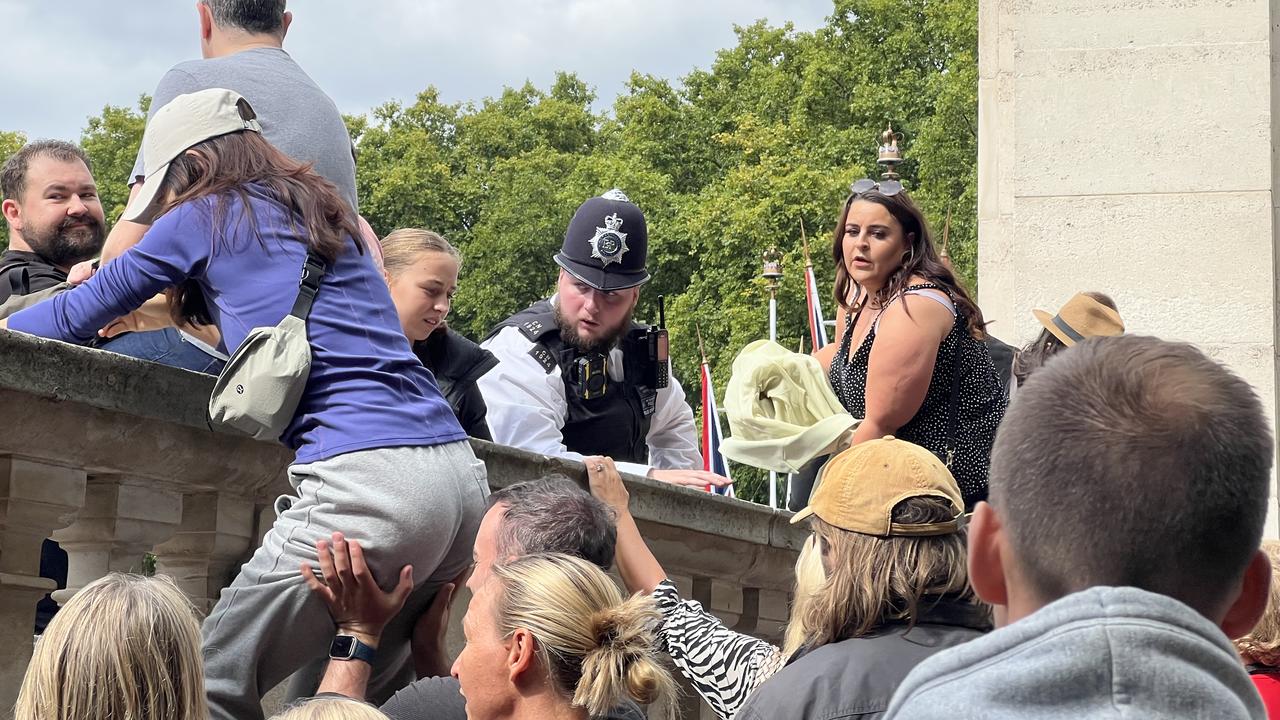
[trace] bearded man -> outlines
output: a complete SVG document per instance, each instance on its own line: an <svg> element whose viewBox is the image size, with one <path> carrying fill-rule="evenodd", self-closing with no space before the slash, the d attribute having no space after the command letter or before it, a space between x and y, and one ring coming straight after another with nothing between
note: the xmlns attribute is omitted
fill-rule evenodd
<svg viewBox="0 0 1280 720"><path fill-rule="evenodd" d="M49 289L66 281L68 271L77 263L94 258L100 253L104 240L104 214L87 155L77 146L63 141L47 140L27 144L8 159L0 170L0 191L3 197L3 215L9 227L9 249L0 256L0 304L14 296L23 296Z"/></svg>
<svg viewBox="0 0 1280 720"><path fill-rule="evenodd" d="M651 278L647 270L647 227L641 210L617 189L583 202L570 222L561 251L553 257L560 269L556 295L536 303L499 324L482 344L500 363L478 381L488 408L487 419L496 442L544 454L578 460L589 454L614 457L620 470L666 482L698 487L727 485L728 479L701 469L703 465L693 413L676 378L670 376L669 360L651 353L650 328L632 321L642 285Z"/></svg>

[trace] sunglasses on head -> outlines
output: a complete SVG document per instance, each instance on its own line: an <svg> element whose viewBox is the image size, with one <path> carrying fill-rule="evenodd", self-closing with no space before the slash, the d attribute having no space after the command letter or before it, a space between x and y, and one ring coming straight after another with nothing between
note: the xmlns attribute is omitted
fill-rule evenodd
<svg viewBox="0 0 1280 720"><path fill-rule="evenodd" d="M892 180L876 181L869 178L866 178L855 181L851 186L852 194L856 197L872 191L878 191L881 195L888 196L893 196L900 193L904 190L903 184L897 180Z"/></svg>

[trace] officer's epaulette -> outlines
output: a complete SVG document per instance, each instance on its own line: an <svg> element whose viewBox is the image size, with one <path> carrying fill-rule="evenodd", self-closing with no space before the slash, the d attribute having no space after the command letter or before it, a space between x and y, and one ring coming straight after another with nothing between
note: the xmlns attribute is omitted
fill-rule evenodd
<svg viewBox="0 0 1280 720"><path fill-rule="evenodd" d="M518 324L517 326L522 334L531 341L536 341L545 331L547 327L541 319L533 318Z"/></svg>
<svg viewBox="0 0 1280 720"><path fill-rule="evenodd" d="M539 364L543 366L545 371L549 374L556 368L556 361L552 353L546 348L540 344L535 343L530 349L528 354L536 360Z"/></svg>

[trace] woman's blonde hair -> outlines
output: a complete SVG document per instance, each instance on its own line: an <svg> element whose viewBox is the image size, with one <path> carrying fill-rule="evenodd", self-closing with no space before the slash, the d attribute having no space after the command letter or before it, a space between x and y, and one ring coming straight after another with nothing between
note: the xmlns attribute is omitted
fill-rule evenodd
<svg viewBox="0 0 1280 720"><path fill-rule="evenodd" d="M575 706L585 708L590 716L599 717L628 697L642 704L657 703L661 717L674 718L675 682L657 657L655 629L662 618L651 597L637 594L625 600L616 585L602 570L585 560L564 554L531 554L494 567L494 577L503 587L493 606L500 635L507 638L518 629L528 630L535 638L537 654L552 686Z"/></svg>
<svg viewBox="0 0 1280 720"><path fill-rule="evenodd" d="M80 720L106 718L161 720L207 720L208 714L203 676L200 631L193 606L169 578L113 573L86 585L59 611L37 643L21 687L14 712L15 720Z"/></svg>
<svg viewBox="0 0 1280 720"><path fill-rule="evenodd" d="M449 255L461 264L462 260L461 253L440 234L425 229L404 228L393 231L380 241L383 258L383 264L386 271L390 276L395 277L405 270L424 252L441 252Z"/></svg>
<svg viewBox="0 0 1280 720"><path fill-rule="evenodd" d="M822 562L821 545L817 535L811 533L806 540L799 554L795 567L795 584L791 612L791 618L802 617L826 581L826 572ZM783 654L788 658L803 647L806 641L803 623L789 621L784 635Z"/></svg>
<svg viewBox="0 0 1280 720"><path fill-rule="evenodd" d="M869 634L889 622L904 622L910 627L931 604L942 598L976 602L968 581L966 543L963 531L946 535L877 537L843 530L814 517L810 522L819 546L825 576L820 585L795 606L786 632L789 649L812 648ZM912 524L946 521L953 517L954 509L949 502L934 497L916 497L902 501L893 509L893 523ZM797 589L802 585L798 575Z"/></svg>
<svg viewBox="0 0 1280 720"><path fill-rule="evenodd" d="M274 716L269 720L388 720L388 716L369 703L345 697L319 697L305 700L289 706Z"/></svg>
<svg viewBox="0 0 1280 720"><path fill-rule="evenodd" d="M1258 623L1250 633L1234 641L1237 651L1246 664L1256 664L1271 667L1280 667L1280 541L1272 540L1264 540L1261 547L1271 560L1272 568L1272 577L1266 609Z"/></svg>

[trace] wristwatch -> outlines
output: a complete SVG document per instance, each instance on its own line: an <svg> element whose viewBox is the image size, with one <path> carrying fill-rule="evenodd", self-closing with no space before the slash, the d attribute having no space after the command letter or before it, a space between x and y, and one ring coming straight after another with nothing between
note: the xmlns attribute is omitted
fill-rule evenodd
<svg viewBox="0 0 1280 720"><path fill-rule="evenodd" d="M329 658L335 660L359 660L372 665L376 653L376 648L362 642L354 636L350 635L339 634L334 637L329 650Z"/></svg>

